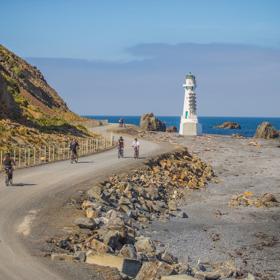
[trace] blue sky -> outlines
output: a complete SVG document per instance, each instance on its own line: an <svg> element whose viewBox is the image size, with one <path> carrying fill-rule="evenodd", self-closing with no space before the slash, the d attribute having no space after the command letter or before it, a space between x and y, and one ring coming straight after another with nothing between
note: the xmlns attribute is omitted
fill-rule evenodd
<svg viewBox="0 0 280 280"><path fill-rule="evenodd" d="M280 87L279 83L280 63L280 1L276 0L146 0L137 1L127 0L78 1L72 0L44 0L8 1L0 0L1 11L0 24L0 42L16 53L26 58L41 69L50 83L64 97L71 108L81 114L139 114L152 110L157 114L177 115L181 113L183 94L181 86L185 73L191 71L196 74L198 80L199 110L201 115L279 116ZM266 100L262 98L265 90ZM266 82L259 82L265 77Z"/></svg>

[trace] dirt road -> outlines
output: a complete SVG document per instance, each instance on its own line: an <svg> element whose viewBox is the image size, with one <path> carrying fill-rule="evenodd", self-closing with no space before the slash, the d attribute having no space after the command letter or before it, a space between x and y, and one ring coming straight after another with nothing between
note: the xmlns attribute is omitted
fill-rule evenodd
<svg viewBox="0 0 280 280"><path fill-rule="evenodd" d="M63 196L63 192L67 193L72 187L78 185L86 180L93 180L102 174L114 171L119 171L129 166L133 166L137 161L130 157L119 160L117 158L116 149L101 153L87 157L81 158L79 164L70 164L70 162L66 161L16 171L14 182L17 186L9 187L5 187L3 175L1 175L0 188L0 280L38 280L67 279L55 272L48 266L44 264L40 258L31 255L24 244L24 240L28 238L32 238L30 228L33 220L34 222L42 209L48 207L48 201L54 200L58 194ZM160 146L151 142L141 141L141 156L144 157L161 152ZM125 154L132 156L131 138L125 138L129 151Z"/></svg>

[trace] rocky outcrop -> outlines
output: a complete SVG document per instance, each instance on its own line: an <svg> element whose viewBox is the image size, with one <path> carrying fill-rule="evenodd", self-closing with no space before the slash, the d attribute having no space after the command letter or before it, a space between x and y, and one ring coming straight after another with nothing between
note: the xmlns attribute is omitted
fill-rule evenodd
<svg viewBox="0 0 280 280"><path fill-rule="evenodd" d="M272 139L279 138L280 134L269 122L262 122L258 127L256 131L255 138Z"/></svg>
<svg viewBox="0 0 280 280"><path fill-rule="evenodd" d="M223 122L225 123L215 126L215 128L224 129L241 129L241 125L235 122Z"/></svg>
<svg viewBox="0 0 280 280"><path fill-rule="evenodd" d="M172 133L176 133L177 131L177 127L175 126L171 126L166 128L166 132Z"/></svg>
<svg viewBox="0 0 280 280"><path fill-rule="evenodd" d="M149 131L166 131L166 127L165 123L164 123L157 118L155 117L153 113L148 113L143 115L142 116L140 121L140 125L141 129Z"/></svg>

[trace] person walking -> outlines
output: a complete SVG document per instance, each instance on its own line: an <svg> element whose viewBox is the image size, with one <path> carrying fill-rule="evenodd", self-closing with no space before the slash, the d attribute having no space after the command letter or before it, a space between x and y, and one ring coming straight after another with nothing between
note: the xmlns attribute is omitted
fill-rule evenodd
<svg viewBox="0 0 280 280"><path fill-rule="evenodd" d="M134 159L139 159L139 157L140 143L137 138L135 138L132 144L132 146L134 150Z"/></svg>

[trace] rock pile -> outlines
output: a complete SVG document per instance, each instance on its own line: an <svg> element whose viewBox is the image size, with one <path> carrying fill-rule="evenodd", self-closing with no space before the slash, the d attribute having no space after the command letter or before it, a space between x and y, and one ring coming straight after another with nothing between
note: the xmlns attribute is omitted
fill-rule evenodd
<svg viewBox="0 0 280 280"><path fill-rule="evenodd" d="M255 138L272 139L279 138L280 134L269 122L262 122L258 127L256 131Z"/></svg>
<svg viewBox="0 0 280 280"><path fill-rule="evenodd" d="M230 207L246 206L263 207L272 207L279 206L279 203L274 195L270 193L266 193L258 197L256 196L251 192L244 192L244 193L233 196L229 203Z"/></svg>
<svg viewBox="0 0 280 280"><path fill-rule="evenodd" d="M56 247L73 256L76 260L93 264L108 266L115 268L129 277L134 277L138 280L151 279L158 279L163 275L184 274L191 274L190 268L186 265L180 264L176 258L164 249L164 245L160 246L148 237L142 235L140 229L145 223L154 219L167 219L171 216L179 215L178 203L183 197L186 189L196 189L204 187L214 175L212 168L195 156L190 155L186 148L173 153L162 155L147 162L145 167L135 170L129 174L113 175L101 184L93 186L87 193L86 199L81 203L80 208L85 215L75 220L76 231L63 239L51 241ZM187 214L179 216L187 219Z"/></svg>
<svg viewBox="0 0 280 280"><path fill-rule="evenodd" d="M165 123L164 123L157 118L155 117L153 113L148 113L141 116L140 124L140 128L147 131L166 131L166 127Z"/></svg>
<svg viewBox="0 0 280 280"><path fill-rule="evenodd" d="M235 122L224 122L223 124L219 125L218 125L214 128L225 129L241 129L241 125Z"/></svg>

